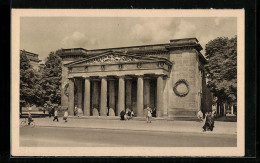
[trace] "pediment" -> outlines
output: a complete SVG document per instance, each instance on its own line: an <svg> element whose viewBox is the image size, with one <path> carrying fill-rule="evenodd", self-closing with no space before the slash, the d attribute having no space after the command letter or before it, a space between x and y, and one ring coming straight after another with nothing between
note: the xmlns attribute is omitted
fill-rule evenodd
<svg viewBox="0 0 260 163"><path fill-rule="evenodd" d="M101 54L91 57L77 61L66 64L64 65L67 66L74 66L93 65L107 64L122 63L128 63L145 62L158 61L163 60L163 61L165 60L160 58L144 57L132 54L121 53L115 52L107 52L102 54Z"/></svg>
<svg viewBox="0 0 260 163"><path fill-rule="evenodd" d="M101 56L94 58L90 59L85 61L85 63L89 64L102 63L108 63L123 62L129 62L138 61L138 59L134 57L130 56L121 55L117 54L108 54L106 55Z"/></svg>

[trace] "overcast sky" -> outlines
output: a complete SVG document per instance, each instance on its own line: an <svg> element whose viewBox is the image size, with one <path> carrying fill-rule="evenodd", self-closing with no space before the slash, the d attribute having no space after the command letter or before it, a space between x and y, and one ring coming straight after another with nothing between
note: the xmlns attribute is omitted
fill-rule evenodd
<svg viewBox="0 0 260 163"><path fill-rule="evenodd" d="M51 51L55 51L61 48L84 48L89 50L94 49L119 47L168 43L170 39L175 39L195 37L197 38L204 49L207 42L217 37L234 37L237 33L237 23L236 18L166 18L124 18L120 17L110 18L94 18L86 17L88 18L62 17L40 17L34 18L24 17L21 18L20 35L20 49L24 49L31 52L39 54L39 59L44 60Z"/></svg>

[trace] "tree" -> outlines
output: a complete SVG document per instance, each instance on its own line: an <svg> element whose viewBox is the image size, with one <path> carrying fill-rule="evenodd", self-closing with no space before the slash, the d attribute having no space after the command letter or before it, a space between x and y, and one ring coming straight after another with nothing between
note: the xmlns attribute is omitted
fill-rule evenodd
<svg viewBox="0 0 260 163"><path fill-rule="evenodd" d="M208 61L208 62L205 66L205 67L207 71L208 85L215 96L218 97L218 102L225 102L229 103L236 102L237 98L237 36L234 36L236 37L230 39L226 37L219 37L213 40L209 41L206 45L206 54L205 54Z"/></svg>
<svg viewBox="0 0 260 163"><path fill-rule="evenodd" d="M50 103L60 104L61 102L61 75L62 71L61 66L61 58L53 52L51 52L47 58L42 71L42 79L41 84L43 91L43 98L45 102L48 101L52 102Z"/></svg>
<svg viewBox="0 0 260 163"><path fill-rule="evenodd" d="M40 105L41 101L41 93L40 78L40 74L35 71L32 67L30 63L30 61L24 53L22 52L20 56L20 101L25 101L25 103L29 104L33 104Z"/></svg>

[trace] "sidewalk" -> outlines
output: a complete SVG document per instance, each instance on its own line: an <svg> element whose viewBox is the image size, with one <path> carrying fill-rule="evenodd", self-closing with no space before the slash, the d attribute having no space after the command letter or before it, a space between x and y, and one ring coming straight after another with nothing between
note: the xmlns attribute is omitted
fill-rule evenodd
<svg viewBox="0 0 260 163"><path fill-rule="evenodd" d="M202 132L203 123L198 122L194 121L175 121L159 120L155 120L150 123L146 123L146 121L138 120L133 120L121 121L118 117L114 117L114 119L102 119L92 118L90 119L69 117L67 124L63 121L62 117L59 117L59 122L53 122L53 118L46 117L44 118L36 118L34 119L36 126L49 127L67 127L72 128L76 127L80 128L103 129L129 130L146 131L151 131L174 132L192 133L215 134L227 134L236 135L237 129L237 122L223 122L215 121L215 127L213 131Z"/></svg>

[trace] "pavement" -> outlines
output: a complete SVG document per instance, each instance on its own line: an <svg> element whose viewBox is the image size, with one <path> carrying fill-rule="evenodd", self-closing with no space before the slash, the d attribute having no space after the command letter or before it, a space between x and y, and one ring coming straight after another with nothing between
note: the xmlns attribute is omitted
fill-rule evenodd
<svg viewBox="0 0 260 163"><path fill-rule="evenodd" d="M202 128L203 124L204 123L196 121L171 121L160 119L153 119L152 123L147 123L144 118L134 118L134 120L119 120L119 117L110 118L100 117L69 117L68 122L64 122L63 118L59 116L59 122L53 122L53 117L49 118L47 117L42 118L34 118L36 128L37 127L56 127L63 128L61 127L70 128L80 128L97 129L120 130L146 131L174 132L185 133L192 133L215 134L220 134L237 135L237 122L227 122L215 121L215 127L213 131L202 132Z"/></svg>

